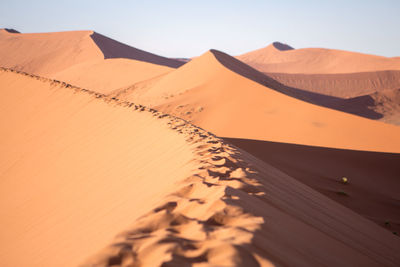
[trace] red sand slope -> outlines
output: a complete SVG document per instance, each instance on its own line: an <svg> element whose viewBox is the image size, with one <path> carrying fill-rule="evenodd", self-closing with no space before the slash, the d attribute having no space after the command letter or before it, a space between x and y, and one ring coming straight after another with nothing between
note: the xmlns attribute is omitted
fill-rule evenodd
<svg viewBox="0 0 400 267"><path fill-rule="evenodd" d="M74 266L107 243L112 243L93 257L89 257L84 266L119 266L124 265L157 266L163 263L176 266L191 264L221 266L340 266L398 266L400 262L399 254L400 240L383 229L243 151L237 149L208 133L185 122L133 104L107 98L103 95L36 77L2 70L0 76L2 91L0 121L5 126L0 143L2 153L0 158L1 190L0 199L2 224L0 228L0 264L6 266ZM119 233L116 239L111 242L110 237Z"/></svg>

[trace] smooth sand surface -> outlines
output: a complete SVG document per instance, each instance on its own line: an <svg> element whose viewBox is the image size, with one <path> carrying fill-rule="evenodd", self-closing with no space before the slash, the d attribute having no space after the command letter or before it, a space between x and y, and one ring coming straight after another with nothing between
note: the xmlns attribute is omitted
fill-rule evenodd
<svg viewBox="0 0 400 267"><path fill-rule="evenodd" d="M400 153L400 127L390 125L307 103L271 89L261 84L259 80L264 78L262 74L229 56L218 51L212 50L171 72L146 83L139 83L114 93L118 98L126 99L147 105L188 120L201 127L221 136L235 138L241 138L347 149Z"/></svg>
<svg viewBox="0 0 400 267"><path fill-rule="evenodd" d="M0 66L5 67L64 81L74 85L102 92L108 92L124 86L157 76L183 64L184 62L155 55L123 44L92 31L79 31L44 33L32 33L28 34L12 33L0 28Z"/></svg>
<svg viewBox="0 0 400 267"><path fill-rule="evenodd" d="M400 58L390 58L353 52L339 50L318 48L309 48L281 50L275 43L266 47L243 54L236 57L240 60L263 72L316 74L341 73L352 73L378 71L391 70L400 70Z"/></svg>

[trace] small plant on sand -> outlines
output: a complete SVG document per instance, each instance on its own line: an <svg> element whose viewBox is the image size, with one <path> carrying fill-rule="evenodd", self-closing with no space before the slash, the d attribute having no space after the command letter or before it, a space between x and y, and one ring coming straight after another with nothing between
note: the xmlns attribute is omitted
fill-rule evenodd
<svg viewBox="0 0 400 267"><path fill-rule="evenodd" d="M348 184L348 178L346 177L342 177L341 180L342 183L344 184Z"/></svg>
<svg viewBox="0 0 400 267"><path fill-rule="evenodd" d="M388 226L386 227L390 226L390 223L387 219L384 224L386 225L384 226Z"/></svg>
<svg viewBox="0 0 400 267"><path fill-rule="evenodd" d="M394 235L398 235L398 233L394 231L393 233Z"/></svg>
<svg viewBox="0 0 400 267"><path fill-rule="evenodd" d="M344 196L348 196L348 194L346 192L342 191L337 191L336 193L339 195Z"/></svg>

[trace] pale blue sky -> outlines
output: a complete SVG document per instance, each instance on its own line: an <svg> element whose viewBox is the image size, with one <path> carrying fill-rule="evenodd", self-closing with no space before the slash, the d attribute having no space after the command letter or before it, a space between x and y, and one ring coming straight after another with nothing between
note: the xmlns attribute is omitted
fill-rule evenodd
<svg viewBox="0 0 400 267"><path fill-rule="evenodd" d="M311 47L333 48L387 56L400 56L400 0L303 0L281 1L209 0L198 1L158 0L151 1L121 0L108 1L94 0L72 0L66 1L44 0L31 1L23 0L0 0L0 27L14 28L22 32L43 32L90 29L135 47L169 57L190 57L198 55L212 48L235 55L263 47L274 41L281 41L296 48Z"/></svg>

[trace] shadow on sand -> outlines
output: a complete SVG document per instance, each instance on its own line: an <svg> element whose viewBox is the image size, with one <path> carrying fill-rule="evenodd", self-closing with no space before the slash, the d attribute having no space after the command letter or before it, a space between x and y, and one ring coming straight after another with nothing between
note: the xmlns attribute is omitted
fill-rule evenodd
<svg viewBox="0 0 400 267"><path fill-rule="evenodd" d="M102 52L105 59L116 58L124 58L142 61L154 64L177 68L185 64L186 62L168 58L163 57L141 50L124 44L95 32L90 36Z"/></svg>
<svg viewBox="0 0 400 267"><path fill-rule="evenodd" d="M392 225L390 230L400 231L400 208L399 204L400 194L396 188L400 188L400 181L399 177L400 169L400 154L350 150L329 148L255 140L247 139L225 138L223 139L246 151L263 161L267 163L334 200L372 220L384 227L385 219L397 223ZM340 181L343 176L349 178L349 183L345 185ZM343 191L349 196L343 197L337 193Z"/></svg>

